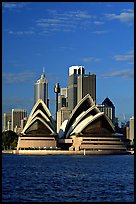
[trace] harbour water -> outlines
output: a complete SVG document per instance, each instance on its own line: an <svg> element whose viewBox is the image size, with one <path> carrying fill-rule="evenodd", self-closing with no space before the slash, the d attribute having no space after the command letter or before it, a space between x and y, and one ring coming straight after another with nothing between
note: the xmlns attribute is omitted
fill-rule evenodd
<svg viewBox="0 0 136 204"><path fill-rule="evenodd" d="M134 155L107 155L97 156L71 155L30 155L32 156L26 155L2 154L2 202L108 202L134 202Z"/></svg>

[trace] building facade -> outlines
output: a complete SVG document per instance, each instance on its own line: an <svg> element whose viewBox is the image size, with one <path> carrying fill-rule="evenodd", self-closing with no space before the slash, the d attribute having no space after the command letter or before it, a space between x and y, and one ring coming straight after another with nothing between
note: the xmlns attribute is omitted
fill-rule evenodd
<svg viewBox="0 0 136 204"><path fill-rule="evenodd" d="M59 131L60 127L64 121L68 119L70 114L71 114L71 110L70 110L66 107L62 107L57 113L57 134Z"/></svg>
<svg viewBox="0 0 136 204"><path fill-rule="evenodd" d="M20 129L21 127L21 120L25 118L26 116L27 118L27 111L24 109L12 109L12 131L15 131L16 133L17 129Z"/></svg>
<svg viewBox="0 0 136 204"><path fill-rule="evenodd" d="M12 130L12 121L10 119L8 122L8 131L11 130Z"/></svg>
<svg viewBox="0 0 136 204"><path fill-rule="evenodd" d="M130 119L130 125L129 134L129 138L133 143L134 139L134 117L133 115Z"/></svg>
<svg viewBox="0 0 136 204"><path fill-rule="evenodd" d="M103 112L112 120L113 117L112 112L112 107L106 107L105 105L99 104L97 106L101 112Z"/></svg>
<svg viewBox="0 0 136 204"><path fill-rule="evenodd" d="M60 95L58 97L58 110L59 110L63 107L68 107L68 88L67 87L65 88L60 88Z"/></svg>
<svg viewBox="0 0 136 204"><path fill-rule="evenodd" d="M68 85L68 107L70 110L74 110L73 109L77 104L77 78L80 74L81 75L85 74L85 71L84 66L73 66L69 67Z"/></svg>
<svg viewBox="0 0 136 204"><path fill-rule="evenodd" d="M83 75L79 75L77 79L77 102L78 102L88 94L90 94L96 104L96 75L92 74L93 75L89 74L85 74Z"/></svg>
<svg viewBox="0 0 136 204"><path fill-rule="evenodd" d="M103 104L98 104L97 106L102 113L103 111L105 115L106 114L111 120L115 127L116 120L115 115L115 107L109 98L108 97L101 103Z"/></svg>
<svg viewBox="0 0 136 204"><path fill-rule="evenodd" d="M85 70L84 66L72 66L70 67L69 68L68 86L68 108L72 111L79 101L83 98L88 94L90 94L96 104L96 75L92 74L85 74Z"/></svg>
<svg viewBox="0 0 136 204"><path fill-rule="evenodd" d="M34 85L34 104L39 100L37 99L42 99L47 106L48 107L49 107L48 92L48 83L45 76L44 70L43 68L43 72L40 79L38 80L37 81Z"/></svg>
<svg viewBox="0 0 136 204"><path fill-rule="evenodd" d="M8 112L10 113L4 113L4 124L3 131L11 130L11 124L10 126L12 118L12 113Z"/></svg>
<svg viewBox="0 0 136 204"><path fill-rule="evenodd" d="M24 126L25 128L26 122L27 124L28 117L24 117L21 121L21 131L23 131Z"/></svg>

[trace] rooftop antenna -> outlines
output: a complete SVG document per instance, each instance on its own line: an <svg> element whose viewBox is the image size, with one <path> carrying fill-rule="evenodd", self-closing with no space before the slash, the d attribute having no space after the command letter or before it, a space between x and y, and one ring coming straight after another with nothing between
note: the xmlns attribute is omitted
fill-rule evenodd
<svg viewBox="0 0 136 204"><path fill-rule="evenodd" d="M44 67L43 65L43 72L41 76L42 79L45 78Z"/></svg>

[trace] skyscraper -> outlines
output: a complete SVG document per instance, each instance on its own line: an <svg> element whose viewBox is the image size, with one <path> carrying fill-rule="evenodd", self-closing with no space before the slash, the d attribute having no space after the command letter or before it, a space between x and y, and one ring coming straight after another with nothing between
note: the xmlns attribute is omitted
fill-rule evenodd
<svg viewBox="0 0 136 204"><path fill-rule="evenodd" d="M68 88L66 87L64 88L60 88L60 95L58 97L58 104L57 119L57 132L58 132L61 125L64 121L65 120L67 120L68 119L71 112L72 111L68 109Z"/></svg>
<svg viewBox="0 0 136 204"><path fill-rule="evenodd" d="M92 74L82 74L84 75L79 75L77 79L77 102L78 102L88 94L90 94L94 101L95 103L96 101L96 75Z"/></svg>
<svg viewBox="0 0 136 204"><path fill-rule="evenodd" d="M133 143L134 141L134 117L133 115L130 119L130 127L129 138Z"/></svg>
<svg viewBox="0 0 136 204"><path fill-rule="evenodd" d="M12 113L4 113L4 124L3 131L5 131L9 130L8 123L10 123L12 119Z"/></svg>
<svg viewBox="0 0 136 204"><path fill-rule="evenodd" d="M70 67L69 68L68 86L68 107L70 110L74 110L73 109L81 99L82 99L88 94L90 94L96 104L96 75L94 74L85 74L85 70L84 66L72 66Z"/></svg>
<svg viewBox="0 0 136 204"><path fill-rule="evenodd" d="M47 107L49 106L48 102L49 104L48 95L48 83L45 76L44 69L43 67L43 72L40 79L38 80L37 81L34 85L34 104L39 100L37 99L42 99L47 106Z"/></svg>
<svg viewBox="0 0 136 204"><path fill-rule="evenodd" d="M73 109L77 104L77 77L80 75L84 74L85 72L84 66L72 66L70 67L69 68L68 86L68 107L70 110L74 110Z"/></svg>
<svg viewBox="0 0 136 204"><path fill-rule="evenodd" d="M103 104L98 104L97 106L101 112L104 112L111 120L114 125L115 125L115 121L116 123L115 118L115 106L114 105L108 97L106 98L105 99L102 103Z"/></svg>
<svg viewBox="0 0 136 204"><path fill-rule="evenodd" d="M27 118L27 111L24 109L12 109L12 129L14 132L15 128L21 128L21 120L25 118L26 116Z"/></svg>
<svg viewBox="0 0 136 204"><path fill-rule="evenodd" d="M68 88L67 87L65 88L60 88L60 95L58 97L58 110L59 110L63 107L68 107L67 103L68 105L68 100L67 102L68 98Z"/></svg>

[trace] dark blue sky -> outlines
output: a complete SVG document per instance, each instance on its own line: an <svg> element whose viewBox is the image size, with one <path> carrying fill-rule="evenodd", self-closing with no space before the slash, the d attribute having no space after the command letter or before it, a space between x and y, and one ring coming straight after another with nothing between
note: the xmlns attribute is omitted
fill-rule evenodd
<svg viewBox="0 0 136 204"><path fill-rule="evenodd" d="M116 116L122 121L124 114L127 120L134 114L134 26L134 2L55 2L14 2L3 2L2 5L2 89L2 107L3 112L10 112L12 108L25 108L30 113L34 103L34 83L39 79L44 65L45 69L45 74L49 84L50 111L55 116L55 96L53 89L56 82L59 82L61 87L66 87L68 83L68 68L73 65L81 65L85 66L86 73L96 74L97 80L97 103L101 103L108 96L116 108Z"/></svg>

